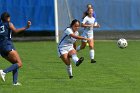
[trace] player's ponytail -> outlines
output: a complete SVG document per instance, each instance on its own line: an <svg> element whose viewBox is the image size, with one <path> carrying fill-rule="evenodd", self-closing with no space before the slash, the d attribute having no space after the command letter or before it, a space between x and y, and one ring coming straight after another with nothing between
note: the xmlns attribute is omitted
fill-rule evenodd
<svg viewBox="0 0 140 93"><path fill-rule="evenodd" d="M80 21L76 19L75 19L71 22L70 27L72 27L77 21L80 25Z"/></svg>

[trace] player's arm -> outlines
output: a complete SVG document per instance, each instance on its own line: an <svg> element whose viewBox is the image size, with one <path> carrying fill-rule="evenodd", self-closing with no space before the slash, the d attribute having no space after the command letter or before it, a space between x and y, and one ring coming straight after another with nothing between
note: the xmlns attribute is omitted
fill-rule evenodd
<svg viewBox="0 0 140 93"><path fill-rule="evenodd" d="M21 32L29 28L31 24L30 20L29 22L28 20L27 24L28 25L22 28L16 29L12 23L9 23L9 26L12 31L16 33Z"/></svg>
<svg viewBox="0 0 140 93"><path fill-rule="evenodd" d="M93 26L95 28L99 28L100 27L100 23L99 25L96 21Z"/></svg>
<svg viewBox="0 0 140 93"><path fill-rule="evenodd" d="M82 23L81 26L84 27L93 27L93 24L88 24Z"/></svg>
<svg viewBox="0 0 140 93"><path fill-rule="evenodd" d="M91 24L83 24L82 22L82 27L90 27L99 28L100 26L101 25L97 23Z"/></svg>
<svg viewBox="0 0 140 93"><path fill-rule="evenodd" d="M74 34L70 34L69 36L73 37L73 38L82 40L86 40L90 41L90 39L89 38L85 38L81 36L78 36Z"/></svg>
<svg viewBox="0 0 140 93"><path fill-rule="evenodd" d="M93 24L87 24L88 19L85 17L82 22L81 26L85 28L88 27L93 27Z"/></svg>

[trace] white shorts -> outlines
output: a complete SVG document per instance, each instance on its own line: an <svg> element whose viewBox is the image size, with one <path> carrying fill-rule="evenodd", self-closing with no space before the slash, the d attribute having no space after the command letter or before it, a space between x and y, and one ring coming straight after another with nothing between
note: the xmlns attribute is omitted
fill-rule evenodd
<svg viewBox="0 0 140 93"><path fill-rule="evenodd" d="M93 31L92 32L88 32L84 31L81 36L87 38L93 39L94 38ZM82 40L83 42L87 42L87 40Z"/></svg>
<svg viewBox="0 0 140 93"><path fill-rule="evenodd" d="M58 47L58 54L59 58L61 55L69 53L69 51L74 50L73 46L68 46L66 47Z"/></svg>

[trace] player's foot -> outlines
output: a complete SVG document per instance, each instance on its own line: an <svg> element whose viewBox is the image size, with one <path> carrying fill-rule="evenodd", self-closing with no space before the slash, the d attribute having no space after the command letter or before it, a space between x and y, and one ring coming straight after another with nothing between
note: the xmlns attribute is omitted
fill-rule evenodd
<svg viewBox="0 0 140 93"><path fill-rule="evenodd" d="M69 79L72 79L73 77L74 76L69 76Z"/></svg>
<svg viewBox="0 0 140 93"><path fill-rule="evenodd" d="M95 63L97 62L93 59L91 59L91 63Z"/></svg>
<svg viewBox="0 0 140 93"><path fill-rule="evenodd" d="M5 82L5 76L7 74L2 71L4 70L0 70L0 75L2 80Z"/></svg>
<svg viewBox="0 0 140 93"><path fill-rule="evenodd" d="M15 86L21 86L22 84L18 82L13 84Z"/></svg>
<svg viewBox="0 0 140 93"><path fill-rule="evenodd" d="M76 63L76 66L78 66L83 62L84 58L85 57L81 57Z"/></svg>

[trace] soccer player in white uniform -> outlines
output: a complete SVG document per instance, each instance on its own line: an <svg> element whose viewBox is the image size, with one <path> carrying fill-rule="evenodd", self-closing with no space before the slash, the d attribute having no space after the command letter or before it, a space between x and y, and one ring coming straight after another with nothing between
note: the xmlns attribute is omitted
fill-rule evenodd
<svg viewBox="0 0 140 93"><path fill-rule="evenodd" d="M79 21L75 19L76 20L73 20L70 26L71 27L66 28L66 30L65 30L61 39L58 45L58 54L59 56L66 65L66 69L68 73L70 79L73 77L72 72L72 66L70 60L71 57L77 67L78 66L82 63L82 61L85 59L82 57L79 59L77 56L75 48L76 48L76 43L75 43L77 39L85 40L90 41L90 39L80 36L77 35L79 35L78 30L80 26L80 21Z"/></svg>
<svg viewBox="0 0 140 93"><path fill-rule="evenodd" d="M94 51L94 41L93 37L94 39L93 35L94 37L93 32L93 27L96 27L97 28L101 26L99 24L95 24L95 18L93 16L93 12L94 14L93 9L94 8L88 8L88 15L84 18L82 23L82 27L84 27L84 32L83 30L82 36L86 38L90 38L90 41L84 40L82 40L82 44L79 46L78 46L76 50L78 51L85 48L86 44L88 43L90 51L90 55L91 63L96 63L96 61L94 59L95 52Z"/></svg>

